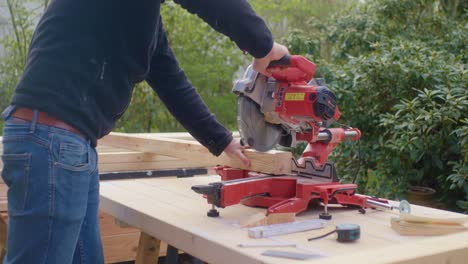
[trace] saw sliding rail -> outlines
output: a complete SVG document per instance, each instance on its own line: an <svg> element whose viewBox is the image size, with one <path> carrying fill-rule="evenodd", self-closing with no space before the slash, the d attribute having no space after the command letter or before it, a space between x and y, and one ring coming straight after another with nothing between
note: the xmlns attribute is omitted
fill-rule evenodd
<svg viewBox="0 0 468 264"><path fill-rule="evenodd" d="M220 182L211 183L207 185L198 185L192 186L192 190L197 193L202 194L208 199L209 203L217 207L222 208L240 203L243 198L270 193L269 192L272 186L267 184L272 182L271 180L276 178L285 177L284 175L270 175L266 176L261 176L237 179ZM258 185L259 181L263 184ZM281 184L280 180L277 184ZM241 195L235 195L236 193Z"/></svg>
<svg viewBox="0 0 468 264"><path fill-rule="evenodd" d="M331 134L327 132L327 130L318 133L317 141L327 141L331 140ZM346 139L350 138L354 138L358 136L359 136L358 132L354 130L346 130L344 133Z"/></svg>
<svg viewBox="0 0 468 264"><path fill-rule="evenodd" d="M268 208L266 214L285 213L299 213L307 210L309 203L314 202L323 203L325 212L320 214L320 218L325 219L331 219L331 215L328 214L327 207L330 204L337 204L360 208L362 213L367 208L393 209L387 200L356 194L357 184L343 184L338 182L318 183L312 182L308 179L298 176L293 175L289 176L285 175L269 176L247 176L244 178L219 182L211 183L207 185L197 185L192 187L192 190L203 195L208 201L212 205L212 209L208 212L208 216L218 216L219 214L215 208L222 208L241 203L247 206ZM230 168L224 172L230 173L234 171ZM219 170L223 168L216 168Z"/></svg>

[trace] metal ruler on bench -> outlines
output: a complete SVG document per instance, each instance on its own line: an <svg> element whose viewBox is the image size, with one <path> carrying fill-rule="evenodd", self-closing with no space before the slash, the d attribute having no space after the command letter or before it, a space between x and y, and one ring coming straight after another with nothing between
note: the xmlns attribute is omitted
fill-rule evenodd
<svg viewBox="0 0 468 264"><path fill-rule="evenodd" d="M313 220L307 220L295 222L276 224L264 226L260 226L254 227L248 229L248 236L252 238L263 238L280 235L311 230L320 229L328 225L330 221L319 219L315 219Z"/></svg>

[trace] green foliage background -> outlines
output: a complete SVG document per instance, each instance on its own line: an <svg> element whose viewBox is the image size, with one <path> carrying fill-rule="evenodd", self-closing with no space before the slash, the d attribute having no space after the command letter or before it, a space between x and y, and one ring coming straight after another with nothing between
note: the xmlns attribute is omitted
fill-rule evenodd
<svg viewBox="0 0 468 264"><path fill-rule="evenodd" d="M330 158L337 163L338 173L342 179L349 180L358 175L361 192L391 199L404 198L408 185L423 185L435 188L444 208L461 211L468 211L468 92L466 79L467 45L467 1L449 0L368 0L364 2L343 0L250 0L251 5L267 22L278 41L287 44L292 53L307 56L318 65L317 77L325 77L331 89L337 93L342 114L341 123L360 128L363 134L359 147L352 143L341 144ZM235 115L235 98L230 91L233 82L250 62L251 58L243 53L227 38L214 31L199 18L186 12L171 1L167 0L161 10L171 45L186 73L211 110L229 129L236 130ZM3 13L13 14L9 19L10 34L1 40L7 54L0 62L0 109L5 107L22 72L31 35L35 21L49 1L35 0L5 0L0 3ZM146 83L141 83L135 89L130 107L116 126L116 131L133 132L184 131L169 113Z"/></svg>
<svg viewBox="0 0 468 264"><path fill-rule="evenodd" d="M363 133L361 145L361 162L356 162L357 155L356 146L341 144L334 155L341 178L352 179L359 170L359 179L362 192L395 199L404 198L409 185L421 185L435 188L443 207L467 211L468 207L468 148L467 141L468 93L466 75L468 29L466 23L466 3L455 1L413 0L374 0L336 15L325 23L311 23L313 35L303 31L291 34L287 41L294 53L306 54L320 66L319 74L327 79L331 88L338 93L343 123L360 128Z"/></svg>
<svg viewBox="0 0 468 264"><path fill-rule="evenodd" d="M232 41L212 29L198 17L187 12L172 1L166 1L162 8L163 19L171 46L175 53L181 66L210 109L217 117L220 122L232 130L237 130L235 115L236 110L235 97L231 92L233 80L242 74L245 67L250 63L251 57L242 53ZM274 33L276 39L280 39L289 34L290 29L300 27L305 29L309 27L306 21L317 19L321 19L320 16L330 14L358 1L340 0L331 1L325 0L294 0L290 1L272 0L251 0L250 2L253 7L265 20ZM116 126L116 131L129 132L150 132L183 131L183 129L168 112L146 83L141 83L135 90L131 104L126 113Z"/></svg>

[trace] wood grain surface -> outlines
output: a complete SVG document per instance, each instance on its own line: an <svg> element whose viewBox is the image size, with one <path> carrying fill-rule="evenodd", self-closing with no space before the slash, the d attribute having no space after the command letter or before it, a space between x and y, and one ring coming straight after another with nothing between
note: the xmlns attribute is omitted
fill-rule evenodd
<svg viewBox="0 0 468 264"><path fill-rule="evenodd" d="M210 218L205 215L210 206L200 195L191 191L190 187L199 184L206 184L219 180L219 176L199 176L185 179L169 178L111 181L101 183L101 209L155 237L164 241L209 263L306 263L302 261L288 260L260 255L267 249L257 248L239 248L238 244L256 241L281 241L297 243L299 247L283 249L293 252L312 253L320 255L317 259L308 260L307 263L446 263L464 263L468 255L468 232L436 237L412 236L401 236L391 228L390 220L396 214L384 211L370 210L364 215L359 213L354 209L330 208L328 212L333 215L332 224L347 223L359 224L361 228L361 239L354 243L338 243L334 235L307 243L307 239L327 232L333 229L332 225L324 229L292 234L268 239L256 240L248 238L246 229L240 227L240 222L249 216L265 210L238 205L220 210L220 218ZM412 213L430 215L434 217L459 218L459 214L412 205ZM307 212L297 216L298 220L305 219L316 219L321 208L310 208Z"/></svg>

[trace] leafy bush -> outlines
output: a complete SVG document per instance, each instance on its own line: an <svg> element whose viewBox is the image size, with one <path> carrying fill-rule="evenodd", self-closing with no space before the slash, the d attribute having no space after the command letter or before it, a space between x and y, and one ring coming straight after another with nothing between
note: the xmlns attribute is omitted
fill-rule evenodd
<svg viewBox="0 0 468 264"><path fill-rule="evenodd" d="M167 1L162 5L161 13L171 47L176 55L181 66L194 86L200 94L212 112L216 114L220 122L231 128L235 128L235 99L231 92L233 75L247 57L229 40L212 29L198 17L190 14L171 1ZM147 83L141 83L135 89L129 108L117 125L116 130L127 132L138 132L183 131L182 127L172 116L152 90Z"/></svg>
<svg viewBox="0 0 468 264"><path fill-rule="evenodd" d="M332 158L337 162L339 174L346 180L352 179L360 166L359 181L362 192L389 198L402 198L410 184L426 185L437 190L440 198L448 208L466 210L468 198L468 169L466 163L468 159L468 130L466 117L468 112L468 90L466 86L466 48L467 32L465 14L455 13L446 14L440 1L418 0L378 0L367 2L340 15L325 23L314 25L323 34L302 36L302 45L292 33L287 42L293 47L308 47L312 40L321 42L322 50L311 55L320 65L320 74L326 78L333 90L337 92L342 116L342 122L360 128L363 134L360 144L362 151L360 164L356 160L358 152L353 144L342 144ZM322 46L327 46L326 54ZM296 48L292 51L303 51Z"/></svg>
<svg viewBox="0 0 468 264"><path fill-rule="evenodd" d="M220 122L232 130L237 130L236 116L236 102L235 97L231 92L233 79L240 76L251 60L250 56L242 54L232 41L212 29L198 17L187 12L171 1L166 1L161 9L163 18L170 44L180 63L190 80L210 109L217 117ZM262 17L266 18L268 24L276 37L286 34L292 26L304 26L303 20L317 19L318 14L324 15L342 8L343 3L351 4L357 1L337 0L332 2L328 0L295 0L286 2L277 0L252 0L249 1ZM182 126L176 122L159 100L150 90L146 83L142 83L136 88L129 108L117 125L116 130L127 132L183 131ZM317 43L313 43L314 47L318 48Z"/></svg>
<svg viewBox="0 0 468 264"><path fill-rule="evenodd" d="M32 3L35 1L29 0L6 0L5 3L0 3L0 8L4 8L10 12L8 24L0 25L3 27L2 31L7 34L3 39L0 39L0 45L3 49L5 54L0 61L0 111L7 107L14 90L22 74L26 61L26 57L29 45L32 35L32 28L34 25L33 19L41 9L42 11L43 3ZM3 119L0 118L0 134L3 129ZM25 6L29 5L33 10L31 11Z"/></svg>

